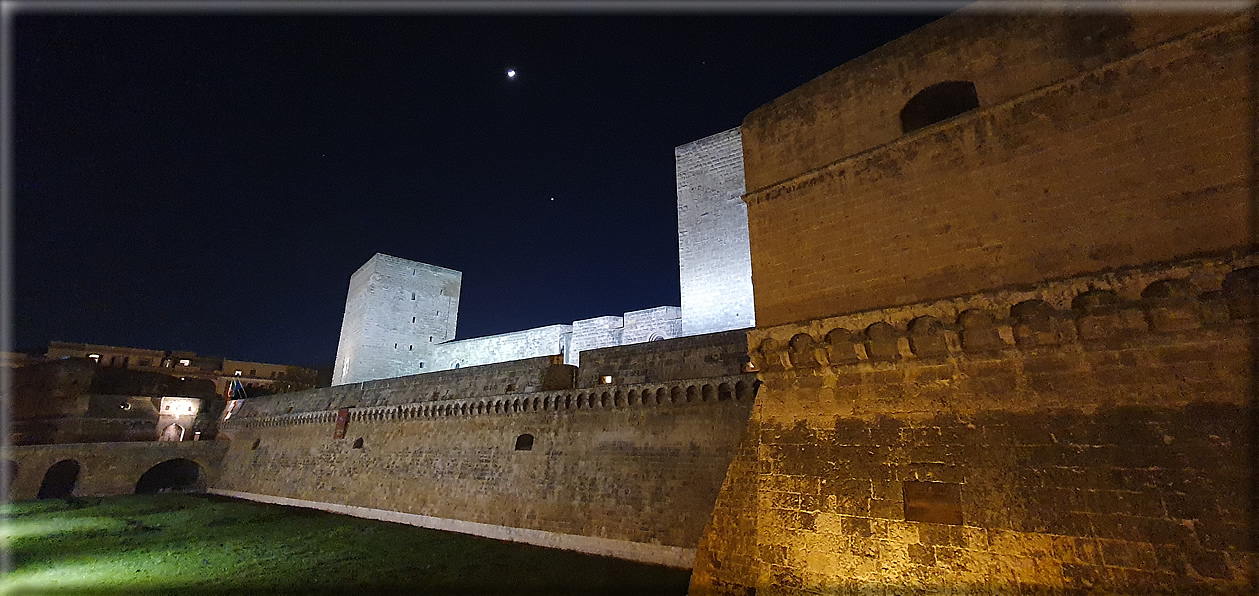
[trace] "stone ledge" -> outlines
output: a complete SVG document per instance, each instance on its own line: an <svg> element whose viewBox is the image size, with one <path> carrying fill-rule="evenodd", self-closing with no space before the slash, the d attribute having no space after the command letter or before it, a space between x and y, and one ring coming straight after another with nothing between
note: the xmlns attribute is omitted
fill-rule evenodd
<svg viewBox="0 0 1259 596"><path fill-rule="evenodd" d="M524 528L518 528L371 508L210 488L208 493L254 501L315 509L357 517L411 525L545 547L579 552L677 568L689 569L693 567L696 549L560 533Z"/></svg>

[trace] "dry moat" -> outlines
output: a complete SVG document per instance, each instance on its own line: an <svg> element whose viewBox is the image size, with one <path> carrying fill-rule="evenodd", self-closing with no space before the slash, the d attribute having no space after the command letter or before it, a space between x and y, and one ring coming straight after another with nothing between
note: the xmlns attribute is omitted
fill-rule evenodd
<svg viewBox="0 0 1259 596"><path fill-rule="evenodd" d="M7 594L270 594L685 594L690 572L681 570L308 510L207 495L169 493L101 498L47 499L5 504L1 535L12 569L0 583L0 592Z"/></svg>

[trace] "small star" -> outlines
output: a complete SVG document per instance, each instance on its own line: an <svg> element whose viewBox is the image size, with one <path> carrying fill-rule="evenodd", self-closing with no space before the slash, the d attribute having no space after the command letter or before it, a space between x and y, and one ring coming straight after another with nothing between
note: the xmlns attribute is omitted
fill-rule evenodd
<svg viewBox="0 0 1259 596"><path fill-rule="evenodd" d="M515 78L517 73L514 69L507 69L506 74L509 79L513 79Z"/></svg>
<svg viewBox="0 0 1259 596"><path fill-rule="evenodd" d="M550 201L554 201L555 199L556 198L552 197L551 196Z"/></svg>

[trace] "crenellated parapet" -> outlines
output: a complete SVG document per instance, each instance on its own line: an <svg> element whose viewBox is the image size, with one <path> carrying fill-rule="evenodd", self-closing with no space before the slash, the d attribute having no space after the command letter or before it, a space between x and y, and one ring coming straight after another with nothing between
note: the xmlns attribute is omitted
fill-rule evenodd
<svg viewBox="0 0 1259 596"><path fill-rule="evenodd" d="M1254 292L1259 280L1259 255L1199 259L1048 281L1035 286L1008 288L941 300L868 311L749 331L750 358L759 372L772 373L796 369L950 357L963 354L1062 347L1118 339L1139 334L1171 334L1235 324L1259 315Z"/></svg>
<svg viewBox="0 0 1259 596"><path fill-rule="evenodd" d="M646 383L610 385L580 390L559 390L490 397L465 397L420 401L408 404L349 408L349 422L380 422L478 416L553 413L559 414L589 411L705 405L719 405L729 402L750 402L754 397L758 384L755 373L673 381L666 383ZM220 428L227 431L235 429L313 424L330 424L336 421L337 409L312 412L296 412L270 415L254 410L221 422Z"/></svg>

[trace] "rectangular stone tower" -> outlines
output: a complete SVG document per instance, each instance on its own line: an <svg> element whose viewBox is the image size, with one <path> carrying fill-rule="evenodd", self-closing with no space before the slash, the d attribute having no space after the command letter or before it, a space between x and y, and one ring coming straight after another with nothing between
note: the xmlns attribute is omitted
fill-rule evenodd
<svg viewBox="0 0 1259 596"><path fill-rule="evenodd" d="M462 274L458 271L377 253L351 276L333 376L333 385L338 385L421 373L430 368L434 344L454 339Z"/></svg>
<svg viewBox="0 0 1259 596"><path fill-rule="evenodd" d="M745 190L741 130L734 128L675 148L682 327L683 336L754 327L755 322L747 208L742 199Z"/></svg>

